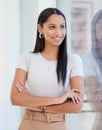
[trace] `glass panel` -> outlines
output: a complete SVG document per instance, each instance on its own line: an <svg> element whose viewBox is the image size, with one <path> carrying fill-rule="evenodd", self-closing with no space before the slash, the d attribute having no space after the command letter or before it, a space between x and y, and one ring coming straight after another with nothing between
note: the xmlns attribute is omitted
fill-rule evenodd
<svg viewBox="0 0 102 130"><path fill-rule="evenodd" d="M97 10L93 18L92 15L92 3L90 2L73 2L72 5L72 11L71 15L72 19L72 31L71 29L72 35L72 52L77 54L81 56L83 62L85 85L85 96L83 108L80 114L74 115L73 121L74 119L75 121L75 125L69 122L71 130L76 130L74 129L83 130L102 130L102 122L101 124L102 116L102 78L101 80L102 74L102 10L99 10L97 4L94 3Z"/></svg>

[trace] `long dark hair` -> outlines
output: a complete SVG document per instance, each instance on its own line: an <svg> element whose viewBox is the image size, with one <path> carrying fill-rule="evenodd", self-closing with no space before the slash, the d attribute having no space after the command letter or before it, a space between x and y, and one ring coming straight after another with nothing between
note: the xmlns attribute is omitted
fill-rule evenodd
<svg viewBox="0 0 102 130"><path fill-rule="evenodd" d="M101 72L102 74L102 53L100 53L100 49L102 49L102 44L98 43L97 37L96 32L97 34L96 29L96 25L101 18L102 20L102 9L100 10L99 10L93 18L92 23L92 31L91 29L92 33L92 53L96 61L97 62Z"/></svg>
<svg viewBox="0 0 102 130"><path fill-rule="evenodd" d="M66 35L62 43L59 47L59 49L57 59L57 66L56 70L58 79L58 84L61 80L63 85L64 85L66 79L67 67L67 37ZM38 20L37 24L40 24L43 28L43 25L51 15L55 14L63 16L64 20L65 18L65 22L66 24L66 19L63 13L59 10L55 8L46 8L48 9L44 9L40 14L38 18ZM39 38L39 33L37 29L37 34L35 47L33 51L33 53L42 52L45 46L44 38Z"/></svg>

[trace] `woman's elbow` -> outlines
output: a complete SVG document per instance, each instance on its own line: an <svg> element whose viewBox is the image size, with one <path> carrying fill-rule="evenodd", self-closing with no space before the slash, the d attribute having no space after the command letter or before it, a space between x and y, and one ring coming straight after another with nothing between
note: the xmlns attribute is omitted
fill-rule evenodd
<svg viewBox="0 0 102 130"><path fill-rule="evenodd" d="M11 96L10 99L12 105L15 105L15 101L14 97Z"/></svg>
<svg viewBox="0 0 102 130"><path fill-rule="evenodd" d="M80 102L80 103L76 105L75 109L75 113L80 113L82 111L83 103L84 102Z"/></svg>
<svg viewBox="0 0 102 130"><path fill-rule="evenodd" d="M84 94L81 95L81 100L80 101L76 106L76 113L80 113L82 110L83 105L84 101Z"/></svg>
<svg viewBox="0 0 102 130"><path fill-rule="evenodd" d="M12 105L17 105L17 99L16 95L12 94L11 93L10 100Z"/></svg>

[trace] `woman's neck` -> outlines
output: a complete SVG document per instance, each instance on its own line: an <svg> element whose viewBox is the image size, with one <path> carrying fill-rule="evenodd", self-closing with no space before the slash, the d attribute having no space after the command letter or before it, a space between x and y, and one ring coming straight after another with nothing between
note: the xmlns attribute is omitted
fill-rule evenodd
<svg viewBox="0 0 102 130"><path fill-rule="evenodd" d="M45 48L41 53L44 58L51 61L56 61L57 60L58 48L53 49L49 48L51 49L47 49Z"/></svg>

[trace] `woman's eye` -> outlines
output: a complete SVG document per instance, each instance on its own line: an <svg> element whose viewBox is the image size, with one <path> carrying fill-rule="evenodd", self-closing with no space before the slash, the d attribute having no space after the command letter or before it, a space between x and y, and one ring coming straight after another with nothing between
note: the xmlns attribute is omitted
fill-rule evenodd
<svg viewBox="0 0 102 130"><path fill-rule="evenodd" d="M54 29L56 27L52 26L49 26L49 29Z"/></svg>
<svg viewBox="0 0 102 130"><path fill-rule="evenodd" d="M62 25L61 28L64 29L65 29L65 25Z"/></svg>

